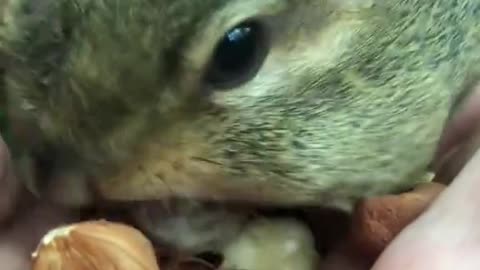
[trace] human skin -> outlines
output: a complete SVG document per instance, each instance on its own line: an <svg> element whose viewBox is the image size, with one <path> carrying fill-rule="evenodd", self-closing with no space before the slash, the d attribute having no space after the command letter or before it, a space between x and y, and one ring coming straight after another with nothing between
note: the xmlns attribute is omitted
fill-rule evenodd
<svg viewBox="0 0 480 270"><path fill-rule="evenodd" d="M480 222L480 200L477 192L480 187L480 88L479 86L472 96L449 124L438 148L438 153L434 160L432 165L436 170L438 176L437 181L451 184L432 204L424 213L401 232L382 254L371 270L398 270L402 269L417 270L431 269L435 270L454 269L467 270L480 268L480 259L476 255L480 250L480 240L478 226ZM324 270L368 270L368 266L355 259L347 257L341 250L329 258Z"/></svg>
<svg viewBox="0 0 480 270"><path fill-rule="evenodd" d="M453 120L452 127L448 129L439 147L438 155L433 164L444 175L458 174L448 189L442 193L427 211L403 231L384 253L375 265L373 270L419 269L430 269L435 270L452 269L471 270L480 268L480 259L476 255L480 250L480 231L476 225L480 223L480 197L477 192L480 188L480 151L475 150L480 146L480 87L467 102L467 109L460 112ZM30 253L34 248L40 238L50 229L62 223L77 220L75 214L35 199L19 186L12 173L8 150L4 142L0 141L0 260L8 270L28 270ZM459 169L468 161L467 165L461 170Z"/></svg>
<svg viewBox="0 0 480 270"><path fill-rule="evenodd" d="M480 269L480 259L477 255L480 251L480 231L477 226L480 222L480 198L477 193L480 188L480 87L474 94L467 105L469 109L462 112L456 117L463 121L456 122L452 132L447 134L440 145L439 155L455 143L455 138L464 138L470 133L469 138L457 148L454 154L449 156L452 161L447 165L451 168L443 170L448 176L460 170L459 163L469 162L460 171L451 184L436 200L428 210L401 233L396 240L390 245L377 262L372 270L396 270L404 269L417 270L424 269L441 270L456 269L467 270Z"/></svg>

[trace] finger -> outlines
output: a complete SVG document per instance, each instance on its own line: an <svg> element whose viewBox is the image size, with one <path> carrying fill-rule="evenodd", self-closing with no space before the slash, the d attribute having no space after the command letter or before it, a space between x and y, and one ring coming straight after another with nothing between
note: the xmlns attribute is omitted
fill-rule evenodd
<svg viewBox="0 0 480 270"><path fill-rule="evenodd" d="M445 269L456 269L469 270L480 269L480 259L477 255L480 251L480 231L478 227L480 223L480 197L477 193L480 189L480 151L477 151L470 162L449 187L444 191L427 211L403 231L399 236L387 249L375 265L374 270L387 270L408 269L412 270L429 269L441 270Z"/></svg>
<svg viewBox="0 0 480 270"><path fill-rule="evenodd" d="M2 140L0 136L0 225L4 221L11 215L16 204L17 200L20 190L20 184L16 179L13 172L12 165L7 147L3 140Z"/></svg>
<svg viewBox="0 0 480 270"><path fill-rule="evenodd" d="M448 184L460 173L467 162L472 158L474 154L480 147L480 127L468 141L458 145L449 155L445 156L443 161L439 164L436 173L435 181L441 183Z"/></svg>
<svg viewBox="0 0 480 270"><path fill-rule="evenodd" d="M21 270L30 269L30 257L32 253L41 239L49 230L64 224L73 222L78 218L64 210L47 205L42 204L30 211L26 212L7 230L0 236L0 261L6 269L13 270Z"/></svg>
<svg viewBox="0 0 480 270"><path fill-rule="evenodd" d="M478 193L480 189L480 151L477 150L472 159L455 179L447 190L442 194L440 196L431 209L426 213L425 218L428 220L433 220L433 218L439 218L439 221L452 223L453 224L458 222L462 225L473 225L467 222L476 221L480 224L480 197ZM480 231L476 227L475 230L480 236ZM457 227L449 227L453 229Z"/></svg>
<svg viewBox="0 0 480 270"><path fill-rule="evenodd" d="M480 85L478 85L471 95L471 96L467 98L465 102L461 107L457 114L455 115L447 126L439 144L433 166L437 169L445 163L445 159L457 153L459 144L469 140L477 129L480 127Z"/></svg>

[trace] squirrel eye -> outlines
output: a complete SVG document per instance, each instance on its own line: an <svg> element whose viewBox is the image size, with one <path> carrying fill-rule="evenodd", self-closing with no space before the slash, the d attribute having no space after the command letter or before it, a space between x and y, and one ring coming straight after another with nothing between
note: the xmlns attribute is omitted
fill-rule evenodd
<svg viewBox="0 0 480 270"><path fill-rule="evenodd" d="M268 53L268 43L264 27L259 22L244 22L229 30L224 36L217 46L212 57L207 75L207 82L216 88L223 89L233 88L242 84L253 78L257 73L262 65Z"/></svg>

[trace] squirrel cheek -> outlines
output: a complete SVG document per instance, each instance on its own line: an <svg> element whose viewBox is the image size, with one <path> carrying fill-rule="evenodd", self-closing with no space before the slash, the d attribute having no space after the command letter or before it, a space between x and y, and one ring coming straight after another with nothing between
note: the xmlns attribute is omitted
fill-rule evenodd
<svg viewBox="0 0 480 270"><path fill-rule="evenodd" d="M218 193L224 178L221 166L213 162L209 162L196 158L206 151L201 144L191 143L177 143L167 144L159 142L148 142L137 150L128 160L122 162L112 174L96 176L100 178L96 183L96 188L102 197L112 200L155 200L173 197L207 198Z"/></svg>

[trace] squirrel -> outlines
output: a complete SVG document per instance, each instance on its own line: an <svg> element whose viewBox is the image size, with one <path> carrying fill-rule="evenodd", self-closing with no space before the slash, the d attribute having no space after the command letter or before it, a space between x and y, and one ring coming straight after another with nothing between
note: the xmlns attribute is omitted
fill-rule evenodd
<svg viewBox="0 0 480 270"><path fill-rule="evenodd" d="M221 202L236 201L277 206L318 205L348 210L360 198L410 189L424 178L446 122L469 91L464 85L480 74L480 0L323 0L319 1L255 0L159 0L155 1L81 0L9 0L1 8L0 43L3 94L11 136L10 146L20 175L33 190L39 190L56 181L66 181L63 186L68 194L91 189L102 198L114 201L145 201L175 198Z"/></svg>

